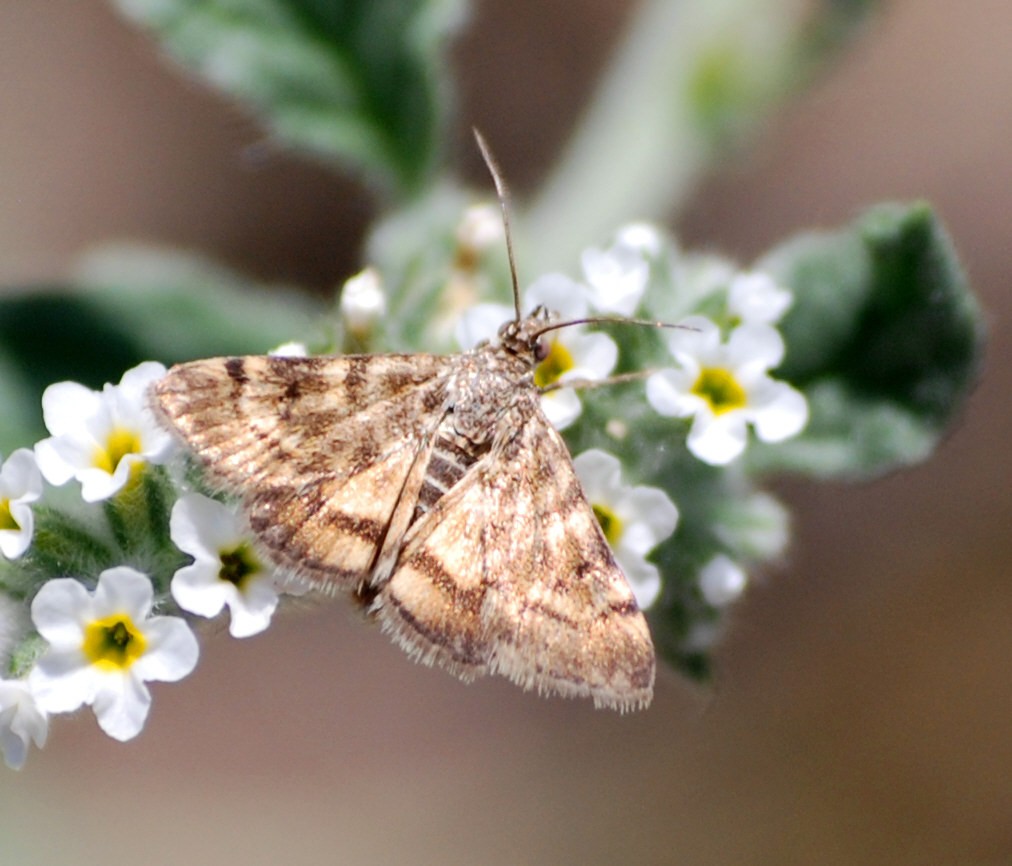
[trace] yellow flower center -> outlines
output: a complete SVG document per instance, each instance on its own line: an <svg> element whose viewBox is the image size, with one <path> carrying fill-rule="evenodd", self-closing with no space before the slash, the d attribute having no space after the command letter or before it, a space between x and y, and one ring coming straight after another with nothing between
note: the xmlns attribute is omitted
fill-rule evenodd
<svg viewBox="0 0 1012 866"><path fill-rule="evenodd" d="M262 565L250 547L245 543L232 550L219 552L219 557L221 564L219 575L220 579L231 583L241 590L248 579L262 570Z"/></svg>
<svg viewBox="0 0 1012 866"><path fill-rule="evenodd" d="M103 470L112 475L123 458L131 454L141 453L141 444L139 435L134 431L122 428L113 428L106 439L105 448L98 448L93 457L93 466Z"/></svg>
<svg viewBox="0 0 1012 866"><path fill-rule="evenodd" d="M93 665L109 671L125 670L145 652L146 640L126 614L116 614L93 622L85 628L85 637L82 647L83 652Z"/></svg>
<svg viewBox="0 0 1012 866"><path fill-rule="evenodd" d="M550 345L548 355L535 369L534 378L535 385L541 388L554 384L559 381L562 375L575 367L572 355L559 341L552 341Z"/></svg>
<svg viewBox="0 0 1012 866"><path fill-rule="evenodd" d="M746 401L746 394L744 390L729 371L721 368L704 368L690 391L695 395L704 398L710 405L714 413L718 415L736 409L744 408Z"/></svg>
<svg viewBox="0 0 1012 866"><path fill-rule="evenodd" d="M0 501L0 530L21 530L20 525L13 516L10 510L10 502L9 498L2 498Z"/></svg>
<svg viewBox="0 0 1012 866"><path fill-rule="evenodd" d="M612 547L616 546L622 536L624 527L623 522L613 511L604 506L595 504L591 507L602 529L607 540Z"/></svg>

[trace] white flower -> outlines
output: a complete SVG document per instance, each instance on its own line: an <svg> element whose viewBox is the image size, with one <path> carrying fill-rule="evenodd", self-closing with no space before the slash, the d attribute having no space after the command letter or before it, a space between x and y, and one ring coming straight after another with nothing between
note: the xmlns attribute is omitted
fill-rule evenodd
<svg viewBox="0 0 1012 866"><path fill-rule="evenodd" d="M503 241L504 237L504 230L502 212L497 205L485 203L468 207L456 229L456 239L462 253L468 258L472 258L479 252Z"/></svg>
<svg viewBox="0 0 1012 866"><path fill-rule="evenodd" d="M598 449L592 449L578 455L573 462L588 499L620 566L628 579L640 608L645 609L655 601L660 592L661 580L657 567L646 560L646 554L674 532L678 519L678 509L664 491L651 487L626 485L621 480L621 462L612 455Z"/></svg>
<svg viewBox="0 0 1012 866"><path fill-rule="evenodd" d="M0 554L9 559L19 558L30 545L34 530L34 515L30 504L42 495L42 479L32 451L28 449L17 449L0 467Z"/></svg>
<svg viewBox="0 0 1012 866"><path fill-rule="evenodd" d="M616 233L616 244L631 249L639 251L642 255L648 258L655 258L660 255L664 247L664 240L661 233L656 226L645 222L634 222L624 226Z"/></svg>
<svg viewBox="0 0 1012 866"><path fill-rule="evenodd" d="M63 382L50 385L43 394L42 403L45 423L52 436L36 444L35 452L41 474L53 485L61 486L74 477L82 484L82 499L92 502L109 498L128 483L134 469L148 462L158 464L167 459L173 448L171 436L158 425L147 404L147 387L166 374L164 366L155 362L144 362L124 374L119 385L106 384L102 392L93 391L75 382Z"/></svg>
<svg viewBox="0 0 1012 866"><path fill-rule="evenodd" d="M278 594L269 571L255 554L243 529L243 523L237 511L200 494L188 494L181 497L173 507L170 519L170 536L178 548L194 557L194 562L178 570L171 581L171 594L182 609L206 617L214 617L227 605L231 613L230 632L234 637L246 637L266 630L278 603Z"/></svg>
<svg viewBox="0 0 1012 866"><path fill-rule="evenodd" d="M307 346L303 343L298 341L287 341L268 351L268 356L279 357L284 357L301 358L308 357L309 354Z"/></svg>
<svg viewBox="0 0 1012 866"><path fill-rule="evenodd" d="M125 741L139 734L146 720L152 699L144 681L176 681L190 673L198 662L198 642L187 624L179 617L151 616L153 589L149 577L129 567L123 566L103 570L92 594L74 578L58 578L45 583L30 605L34 624L49 646L30 673L27 681L41 708L49 712L69 712L83 705L92 705L100 726L112 738Z"/></svg>
<svg viewBox="0 0 1012 866"><path fill-rule="evenodd" d="M779 286L768 274L759 271L737 273L734 277L728 289L727 307L730 314L739 322L745 324L765 324L772 325L780 320L793 301L793 292Z"/></svg>
<svg viewBox="0 0 1012 866"><path fill-rule="evenodd" d="M714 607L722 607L736 600L743 592L747 583L747 575L740 565L724 554L717 554L704 565L699 574L698 580L701 593L708 604Z"/></svg>
<svg viewBox="0 0 1012 866"><path fill-rule="evenodd" d="M0 750L8 767L17 770L22 768L26 760L29 742L34 742L37 748L44 747L48 732L48 716L38 705L26 680L0 680Z"/></svg>
<svg viewBox="0 0 1012 866"><path fill-rule="evenodd" d="M634 314L645 291L650 276L650 267L646 255L656 255L660 248L660 239L655 230L643 224L636 224L625 228L618 236L614 244L607 251L589 247L581 254L581 262L586 280L590 290L589 299L591 306L598 311L628 317Z"/></svg>
<svg viewBox="0 0 1012 866"><path fill-rule="evenodd" d="M681 417L694 416L687 443L689 449L697 458L714 465L727 464L743 452L747 439L747 424L751 423L760 439L767 442L778 442L797 434L807 422L808 410L804 396L787 384L770 378L766 372L780 363L785 350L778 330L768 325L746 324L734 329L726 343L722 341L718 327L706 317L694 316L682 322L692 330L673 330L668 346L681 368L662 370L648 378L646 390L648 401L660 415Z"/></svg>
<svg viewBox="0 0 1012 866"><path fill-rule="evenodd" d="M551 331L543 337L549 352L535 370L534 382L540 387L562 385L571 381L602 380L611 373L617 360L618 350L614 341L606 334L587 331L577 325ZM524 292L524 304L527 309L543 306L564 321L579 319L587 315L586 289L563 274L552 273L542 276ZM468 310L457 323L457 338L461 346L467 348L485 341L494 342L500 326L514 317L510 308L483 303ZM557 387L542 396L542 407L550 422L559 430L573 424L583 408L573 388Z"/></svg>
<svg viewBox="0 0 1012 866"><path fill-rule="evenodd" d="M514 310L501 304L483 303L468 308L458 319L455 325L455 339L461 348L467 350L486 343L497 344L499 328L506 322L514 319Z"/></svg>
<svg viewBox="0 0 1012 866"><path fill-rule="evenodd" d="M372 267L368 267L346 281L340 293L339 308L346 327L351 334L360 338L368 336L376 323L386 312L386 299L383 289L382 280L378 271Z"/></svg>

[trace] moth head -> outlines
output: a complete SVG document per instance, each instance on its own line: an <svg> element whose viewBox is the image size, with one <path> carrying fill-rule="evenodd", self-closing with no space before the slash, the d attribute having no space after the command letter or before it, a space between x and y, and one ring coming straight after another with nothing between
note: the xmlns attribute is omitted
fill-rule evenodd
<svg viewBox="0 0 1012 866"><path fill-rule="evenodd" d="M550 312L540 304L526 317L504 323L499 329L498 336L499 344L514 355L532 357L536 365L547 357L550 349L547 343L541 338L546 326L552 319Z"/></svg>

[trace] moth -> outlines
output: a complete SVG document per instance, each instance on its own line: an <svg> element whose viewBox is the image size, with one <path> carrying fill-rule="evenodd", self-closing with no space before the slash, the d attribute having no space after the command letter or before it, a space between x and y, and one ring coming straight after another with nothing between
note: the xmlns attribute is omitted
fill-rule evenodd
<svg viewBox="0 0 1012 866"><path fill-rule="evenodd" d="M210 478L241 498L260 552L279 571L322 591L352 593L412 659L440 666L465 681L495 673L538 693L591 698L596 706L624 711L647 707L652 697L656 661L649 630L580 485L565 443L543 413L533 371L546 354L544 335L557 326L543 309L521 317L504 186L485 144L478 136L502 201L517 317L501 326L498 343L451 355L387 354L295 358L260 356L216 358L177 365L151 387L151 405L156 415L201 462Z"/></svg>

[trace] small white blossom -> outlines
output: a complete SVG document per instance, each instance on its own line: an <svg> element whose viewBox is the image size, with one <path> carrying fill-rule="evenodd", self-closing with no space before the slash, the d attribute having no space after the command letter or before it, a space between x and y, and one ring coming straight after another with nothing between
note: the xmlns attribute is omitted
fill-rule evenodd
<svg viewBox="0 0 1012 866"><path fill-rule="evenodd" d="M759 271L737 273L729 285L727 306L729 313L742 324L762 324L773 325L781 319L793 301L793 295L791 291L780 286L766 273Z"/></svg>
<svg viewBox="0 0 1012 866"><path fill-rule="evenodd" d="M49 645L27 679L40 707L47 712L69 712L83 705L92 705L100 727L111 737L125 741L139 734L146 720L152 700L145 681L176 681L189 674L197 664L198 642L187 624L179 617L151 616L153 589L149 577L129 567L121 566L102 571L95 589L91 594L74 578L51 579L37 593L30 608L36 629Z"/></svg>
<svg viewBox="0 0 1012 866"><path fill-rule="evenodd" d="M163 463L173 450L171 435L159 426L147 404L147 390L150 384L164 376L166 371L163 365L155 362L145 362L125 373L118 385L106 384L102 392L93 391L75 382L63 382L50 385L42 395L44 421L52 436L36 444L35 451L40 471L49 483L59 487L74 477L82 484L82 499L92 502L110 498L128 483L134 469L146 463Z"/></svg>
<svg viewBox="0 0 1012 866"><path fill-rule="evenodd" d="M296 341L288 341L268 351L268 355L275 357L284 357L299 358L308 357L309 353L307 347L304 343Z"/></svg>
<svg viewBox="0 0 1012 866"><path fill-rule="evenodd" d="M231 613L230 632L236 638L253 635L266 629L278 604L278 595L269 570L256 555L244 530L243 522L236 510L200 494L188 494L181 497L173 507L170 519L170 535L177 547L194 558L194 562L178 570L171 581L171 594L182 609L206 617L215 617L227 605Z"/></svg>
<svg viewBox="0 0 1012 866"><path fill-rule="evenodd" d="M797 434L807 422L808 408L804 396L786 383L771 379L766 372L779 364L784 354L783 341L775 327L759 324L743 325L733 330L726 342L722 341L718 327L706 317L695 316L682 321L689 328L671 332L669 347L680 367L660 371L648 378L646 390L648 401L660 415L694 418L687 443L689 449L697 458L714 465L728 464L743 452L747 441L747 424L752 424L759 438L766 442L778 442Z"/></svg>
<svg viewBox="0 0 1012 866"><path fill-rule="evenodd" d="M33 452L28 449L16 449L0 467L0 554L9 559L19 558L30 546L34 531L34 514L30 504L42 495L42 479Z"/></svg>
<svg viewBox="0 0 1012 866"><path fill-rule="evenodd" d="M612 455L597 449L592 449L578 455L573 462L587 497L612 548L617 562L625 574L641 610L649 607L660 594L661 580L657 567L645 559L648 553L674 532L678 519L678 509L663 490L645 486L630 486L622 482L620 461Z"/></svg>
<svg viewBox="0 0 1012 866"><path fill-rule="evenodd" d="M647 258L655 258L661 254L665 244L663 236L656 226L645 222L634 222L624 226L616 233L616 244L631 249L638 251Z"/></svg>
<svg viewBox="0 0 1012 866"><path fill-rule="evenodd" d="M596 311L629 317L634 314L645 291L650 276L650 265L644 254L660 246L655 232L652 238L648 234L651 230L645 225L626 228L607 251L589 247L581 254L581 263L589 289L589 302Z"/></svg>
<svg viewBox="0 0 1012 866"><path fill-rule="evenodd" d="M713 607L723 607L737 599L743 592L747 583L747 575L740 565L724 554L717 554L704 565L699 574L698 580L701 593L705 601Z"/></svg>
<svg viewBox="0 0 1012 866"><path fill-rule="evenodd" d="M549 353L535 370L534 383L542 388L572 381L600 380L606 378L614 368L618 355L617 345L608 335L573 326L551 331L543 338ZM560 322L586 317L588 311L584 287L562 274L553 273L542 276L529 287L523 298L526 310L541 306L558 315ZM495 343L499 326L515 317L511 309L497 305L483 304L466 311L458 322L456 332L461 347L468 348L486 341ZM542 407L550 422L560 430L572 424L581 413L582 407L579 397L573 388L557 387L542 396Z"/></svg>
<svg viewBox="0 0 1012 866"><path fill-rule="evenodd" d="M371 333L375 324L386 312L386 299L379 271L372 267L367 267L356 275L348 279L344 284L340 294L339 307L345 325L350 333L357 337L365 337Z"/></svg>
<svg viewBox="0 0 1012 866"><path fill-rule="evenodd" d="M502 304L482 303L468 308L457 320L455 327L455 338L461 349L468 350L487 343L494 345L498 344L498 332L503 323L514 319L513 309Z"/></svg>
<svg viewBox="0 0 1012 866"><path fill-rule="evenodd" d="M8 767L17 770L22 768L27 757L29 742L33 742L37 748L44 748L48 732L48 716L38 705L26 680L8 680L0 679L0 750Z"/></svg>
<svg viewBox="0 0 1012 866"><path fill-rule="evenodd" d="M493 245L502 243L504 238L504 229L501 209L496 205L484 203L467 208L456 230L456 239L459 246L471 256Z"/></svg>

